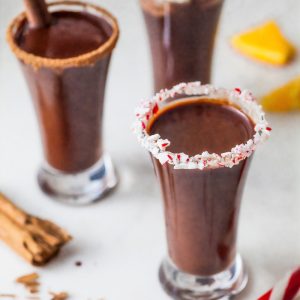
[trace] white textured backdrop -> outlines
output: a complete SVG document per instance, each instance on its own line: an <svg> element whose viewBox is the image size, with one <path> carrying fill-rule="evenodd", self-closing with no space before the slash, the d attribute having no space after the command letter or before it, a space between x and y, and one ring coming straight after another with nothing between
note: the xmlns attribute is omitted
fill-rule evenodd
<svg viewBox="0 0 300 300"><path fill-rule="evenodd" d="M165 252L164 226L159 192L148 156L137 144L130 131L134 105L142 98L151 94L151 72L149 54L144 26L137 0L102 0L92 1L108 8L119 18L121 29L121 38L113 58L107 90L105 127L107 149L112 153L121 177L121 182L116 192L104 201L90 207L74 208L61 205L44 196L37 187L35 176L42 157L36 121L28 93L16 61L5 43L5 30L8 23L22 8L22 0L0 0L0 189L16 201L19 205L33 213L56 221L70 231L75 237L74 241L63 250L60 257L44 269L37 269L41 273L45 296L40 299L47 299L47 290L65 290L71 293L74 299L98 299L103 297L107 300L149 300L168 299L160 288L157 277L158 264ZM239 247L247 263L250 275L250 281L247 289L239 299L252 300L272 286L285 272L300 262L300 157L300 113L281 115L268 115L273 128L272 137L269 142L258 150L253 161L244 195L241 219ZM214 73L214 82L220 86L249 88L259 95L300 73L299 60L287 67L279 69L252 62L236 54L230 47L228 41L232 34L273 17L277 20L289 38L300 48L300 0L226 0L216 50ZM18 276L34 270L0 243L0 293L23 292L11 282ZM73 266L78 259L84 263L80 268Z"/></svg>

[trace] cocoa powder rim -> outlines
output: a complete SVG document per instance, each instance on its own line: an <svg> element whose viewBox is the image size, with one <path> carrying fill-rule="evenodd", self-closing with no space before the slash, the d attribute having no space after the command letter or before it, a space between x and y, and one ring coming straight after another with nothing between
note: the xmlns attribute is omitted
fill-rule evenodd
<svg viewBox="0 0 300 300"><path fill-rule="evenodd" d="M108 40L98 48L92 51L75 57L60 59L46 58L29 53L21 49L15 41L15 35L16 31L22 24L26 18L25 12L23 12L16 17L10 24L7 30L6 36L8 44L13 52L19 60L28 65L31 65L34 69L38 69L42 67L57 69L72 67L78 67L91 65L106 55L112 52L119 38L119 27L117 19L108 11L103 8L93 4L80 1L65 1L55 1L48 4L48 7L59 5L74 6L80 6L84 8L90 8L104 16L105 20L109 23L112 28L112 33Z"/></svg>
<svg viewBox="0 0 300 300"><path fill-rule="evenodd" d="M199 82L191 82L189 83L182 83L177 85L170 89L166 89L162 90L150 99L142 101L136 110L136 119L133 125L133 130L140 144L154 156L162 165L166 163L173 165L175 169L197 169L201 170L208 169L213 169L225 167L231 168L252 155L258 145L261 144L269 138L271 129L268 124L265 118L265 114L253 95L250 91L237 88L232 90L221 88L217 88L209 84L203 85ZM159 134L150 135L147 130L152 119L163 107L163 103L177 96L184 98L191 96L196 96L208 98L212 101L222 102L227 101L229 105L237 106L244 114L251 118L254 123L254 134L246 143L237 145L222 154L210 153L207 151L191 156L184 153L174 153L166 149L171 145L172 141L166 139L162 139Z"/></svg>

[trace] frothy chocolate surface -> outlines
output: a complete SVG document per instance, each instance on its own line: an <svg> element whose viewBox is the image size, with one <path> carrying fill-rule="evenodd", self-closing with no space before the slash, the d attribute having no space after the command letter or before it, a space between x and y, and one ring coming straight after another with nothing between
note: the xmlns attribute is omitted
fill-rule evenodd
<svg viewBox="0 0 300 300"><path fill-rule="evenodd" d="M20 48L27 52L41 57L50 58L59 58L61 59L75 57L92 51L98 48L108 40L112 32L112 29L108 22L91 14L83 12L59 11L51 14L52 18L52 24L46 28L30 28L27 20L16 35L16 41Z"/></svg>
<svg viewBox="0 0 300 300"><path fill-rule="evenodd" d="M169 151L177 153L183 152L189 155L195 155L206 151L219 154L230 150L237 144L245 143L254 133L254 127L252 121L243 113L236 108L225 104L217 104L207 100L189 100L171 105L162 111L150 125L150 134L159 133L162 138L171 140L171 144L168 148Z"/></svg>

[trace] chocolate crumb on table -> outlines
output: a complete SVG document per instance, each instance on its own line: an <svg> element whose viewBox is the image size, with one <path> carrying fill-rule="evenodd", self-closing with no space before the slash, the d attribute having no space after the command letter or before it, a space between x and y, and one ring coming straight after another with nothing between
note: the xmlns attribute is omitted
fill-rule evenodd
<svg viewBox="0 0 300 300"><path fill-rule="evenodd" d="M69 297L68 293L64 292L56 293L50 292L51 297L52 296L51 300L65 300L69 298Z"/></svg>
<svg viewBox="0 0 300 300"><path fill-rule="evenodd" d="M16 281L18 283L24 284L28 285L26 284L32 284L30 283L35 282L39 279L39 275L36 273L30 273L32 274L28 274L17 278Z"/></svg>
<svg viewBox="0 0 300 300"><path fill-rule="evenodd" d="M24 286L28 289L31 294L34 294L39 292L39 289L40 283L36 281L32 281L34 282L31 282L25 285L27 286Z"/></svg>
<svg viewBox="0 0 300 300"><path fill-rule="evenodd" d="M40 277L39 274L35 273L29 273L31 274L24 275L16 279L15 282L22 285L27 289L27 291L31 293L31 295L24 296L21 298L19 298L19 295L7 293L0 293L0 300L2 299L6 300L11 299L16 299L37 300L42 300L41 296L37 293L39 293L40 282L38 281ZM66 292L61 292L57 293L53 292L49 292L50 296L49 295L50 300L66 300L70 297L68 293Z"/></svg>
<svg viewBox="0 0 300 300"><path fill-rule="evenodd" d="M35 294L39 292L39 289L40 283L38 282L39 276L37 273L30 273L32 274L25 275L20 277L16 279L16 282L22 284L31 294Z"/></svg>
<svg viewBox="0 0 300 300"><path fill-rule="evenodd" d="M39 290L38 285L36 286L28 287L28 289L31 294L35 294L39 292Z"/></svg>
<svg viewBox="0 0 300 300"><path fill-rule="evenodd" d="M77 261L76 260L75 265L78 267L82 266L82 262L81 261Z"/></svg>

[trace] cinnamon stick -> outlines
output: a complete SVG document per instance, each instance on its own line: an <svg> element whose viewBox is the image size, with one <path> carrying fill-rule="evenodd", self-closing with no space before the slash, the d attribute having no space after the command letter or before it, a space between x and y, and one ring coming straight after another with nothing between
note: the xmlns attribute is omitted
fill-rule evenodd
<svg viewBox="0 0 300 300"><path fill-rule="evenodd" d="M71 240L71 236L65 231L53 223L28 214L17 207L8 199L4 195L0 193L0 239L2 240L20 255L29 262L34 265L40 266L45 264L58 254L59 250L69 241Z"/></svg>
<svg viewBox="0 0 300 300"><path fill-rule="evenodd" d="M30 27L37 28L41 28L46 27L50 24L51 20L51 16L48 10L45 0L23 0L24 2L27 17Z"/></svg>

